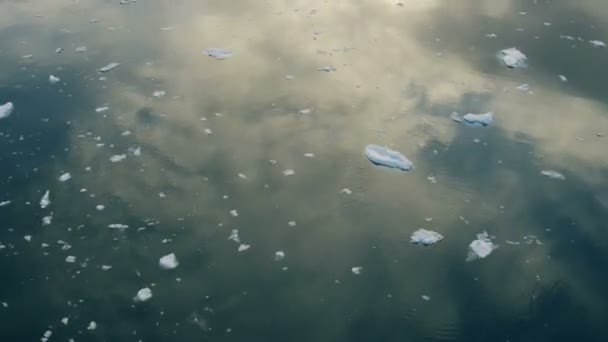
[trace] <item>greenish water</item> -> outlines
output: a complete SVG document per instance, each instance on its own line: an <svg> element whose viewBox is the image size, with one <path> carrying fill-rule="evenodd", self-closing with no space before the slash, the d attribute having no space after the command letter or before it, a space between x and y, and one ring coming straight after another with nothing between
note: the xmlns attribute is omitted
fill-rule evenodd
<svg viewBox="0 0 608 342"><path fill-rule="evenodd" d="M0 1L0 105L13 102L12 114L0 120L0 214L0 341L228 341L606 341L608 309L608 136L608 49L596 45L608 40L608 3L600 0L568 1L413 0L403 1L246 1L142 0L122 5L119 0ZM409 173L374 165L363 154L367 144L385 145L404 154L416 167ZM484 259L466 261L470 243L486 230L496 248ZM474 127L452 120L452 114L494 112L494 121L488 127ZM497 52L514 46L527 56L527 67L510 69L498 60ZM420 227L438 232L445 238L434 246L410 245L410 235ZM160 257L174 252L180 264L169 271L158 266ZM221 61L204 53L209 48L230 49L233 55ZM141 288L151 288L152 297L144 302L133 299ZM542 170L558 171L565 179L542 176ZM113 62L121 65L103 74L97 70ZM48 190L50 204L42 209L39 201ZM237 228L240 242L229 238ZM516 88L528 83L529 92Z"/></svg>

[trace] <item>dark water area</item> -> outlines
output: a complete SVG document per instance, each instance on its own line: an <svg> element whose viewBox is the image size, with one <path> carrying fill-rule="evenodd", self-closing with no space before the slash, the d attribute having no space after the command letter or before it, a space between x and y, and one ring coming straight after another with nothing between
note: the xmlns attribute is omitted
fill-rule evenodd
<svg viewBox="0 0 608 342"><path fill-rule="evenodd" d="M0 2L0 341L468 341L606 341L608 309L608 112L608 3L604 1L463 0L353 1L36 0ZM369 155L367 145L386 146L404 157L388 161L406 170L405 157L414 167L408 171L383 166L386 155ZM421 228L443 237L427 246L412 243Z"/></svg>

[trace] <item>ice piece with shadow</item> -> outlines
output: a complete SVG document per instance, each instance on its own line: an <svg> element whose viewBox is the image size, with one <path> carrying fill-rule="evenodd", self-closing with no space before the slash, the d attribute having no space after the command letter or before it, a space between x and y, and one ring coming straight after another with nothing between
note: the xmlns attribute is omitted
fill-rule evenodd
<svg viewBox="0 0 608 342"><path fill-rule="evenodd" d="M48 189L44 194L40 201L40 206L43 210L44 209L49 206L51 202L49 196L50 198L50 192Z"/></svg>
<svg viewBox="0 0 608 342"><path fill-rule="evenodd" d="M114 63L110 63L105 66L102 67L98 69L99 72L104 73L111 71L116 68L120 65L120 63L112 62Z"/></svg>
<svg viewBox="0 0 608 342"><path fill-rule="evenodd" d="M6 118L10 116L12 113L14 109L14 106L12 102L8 102L0 106L0 119Z"/></svg>
<svg viewBox="0 0 608 342"><path fill-rule="evenodd" d="M444 237L440 234L436 232L424 229L419 229L413 233L410 241L412 244L416 244L425 246L429 246L437 243L441 241Z"/></svg>
<svg viewBox="0 0 608 342"><path fill-rule="evenodd" d="M179 266L179 262L177 258L174 253L170 253L170 254L164 256L159 259L159 266L163 269L167 270L174 269Z"/></svg>
<svg viewBox="0 0 608 342"><path fill-rule="evenodd" d="M487 112L489 113L477 114L469 113L463 116L463 119L465 123L471 126L478 127L482 127L489 126L493 121L493 113L491 112Z"/></svg>
<svg viewBox="0 0 608 342"><path fill-rule="evenodd" d="M146 287L147 288L143 288L138 291L137 294L134 299L137 302L143 302L147 301L153 297L151 289Z"/></svg>
<svg viewBox="0 0 608 342"><path fill-rule="evenodd" d="M541 170L540 174L546 177L553 179L561 180L565 180L566 178L564 175L557 171L553 170Z"/></svg>
<svg viewBox="0 0 608 342"><path fill-rule="evenodd" d="M209 48L204 50L204 53L210 57L212 57L218 60L223 60L229 58L233 56L233 54L232 50L224 48Z"/></svg>
<svg viewBox="0 0 608 342"><path fill-rule="evenodd" d="M53 75L50 75L49 78L49 83L51 84L55 84L61 81L60 80L58 77L57 77Z"/></svg>
<svg viewBox="0 0 608 342"><path fill-rule="evenodd" d="M589 42L593 47L600 48L606 48L606 43L602 41L596 40L590 40Z"/></svg>
<svg viewBox="0 0 608 342"><path fill-rule="evenodd" d="M512 68L521 68L527 66L527 59L526 55L516 48L512 47L513 48L504 49L498 52L498 57L507 67Z"/></svg>
<svg viewBox="0 0 608 342"><path fill-rule="evenodd" d="M365 156L375 165L385 166L386 167L399 169L404 171L408 171L414 168L413 163L402 154L400 152L392 150L385 146L371 144L366 146L365 151Z"/></svg>
<svg viewBox="0 0 608 342"><path fill-rule="evenodd" d="M323 72L334 72L338 70L335 67L331 66L323 66L319 68L316 70Z"/></svg>
<svg viewBox="0 0 608 342"><path fill-rule="evenodd" d="M499 247L499 246L493 243L491 238L486 231L477 235L477 239L471 242L469 246L468 253L466 261L473 261L479 259L483 259L489 256L493 251Z"/></svg>

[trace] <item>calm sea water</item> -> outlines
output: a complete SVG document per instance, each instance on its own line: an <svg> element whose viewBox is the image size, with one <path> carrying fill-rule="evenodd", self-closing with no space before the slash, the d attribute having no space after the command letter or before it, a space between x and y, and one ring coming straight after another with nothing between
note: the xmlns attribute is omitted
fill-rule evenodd
<svg viewBox="0 0 608 342"><path fill-rule="evenodd" d="M10 101L15 108L0 124L0 341L495 341L606 341L608 337L608 135L608 49L601 46L608 38L608 2L601 0L568 1L492 0L227 1L11 0L0 2L0 106ZM404 154L416 167L409 173L374 165L363 154L367 144L385 145ZM485 231L495 249L484 259L466 261L470 243ZM474 127L452 120L453 114L493 112L494 120L488 127ZM526 67L510 69L496 57L499 51L513 46L527 56ZM409 238L419 227L438 232L445 238L431 247L412 245ZM174 269L160 267L159 259L172 252L179 262ZM232 52L218 60L204 51L213 47ZM153 297L137 299L138 291L149 288ZM107 73L98 70L111 63L121 64ZM554 171L560 175L547 178L540 171ZM49 205L40 201L48 190Z"/></svg>

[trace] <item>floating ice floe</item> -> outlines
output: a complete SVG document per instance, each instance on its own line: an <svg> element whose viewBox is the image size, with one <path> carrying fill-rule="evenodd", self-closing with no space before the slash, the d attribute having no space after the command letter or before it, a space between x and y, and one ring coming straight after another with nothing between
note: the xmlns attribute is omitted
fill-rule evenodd
<svg viewBox="0 0 608 342"><path fill-rule="evenodd" d="M484 232L477 235L477 239L470 243L467 257L466 261L471 261L479 259L483 259L489 256L498 246L491 241L491 237L486 233L488 232Z"/></svg>
<svg viewBox="0 0 608 342"><path fill-rule="evenodd" d="M61 319L61 323L64 325L68 325L69 321L69 318L67 317L65 317Z"/></svg>
<svg viewBox="0 0 608 342"><path fill-rule="evenodd" d="M179 266L179 262L174 253L170 253L170 254L164 256L159 259L159 266L163 269L167 270L174 269Z"/></svg>
<svg viewBox="0 0 608 342"><path fill-rule="evenodd" d="M516 48L514 47L512 48L505 49L498 52L498 57L507 67L512 68L519 68L524 67L528 64L526 63L527 59L526 55Z"/></svg>
<svg viewBox="0 0 608 342"><path fill-rule="evenodd" d="M606 47L606 43L602 41L596 40L590 40L589 42L593 47L600 48L604 48Z"/></svg>
<svg viewBox="0 0 608 342"><path fill-rule="evenodd" d="M444 237L440 234L436 232L424 229L419 229L411 235L410 243L414 244L419 244L425 246L429 246L437 243L443 239Z"/></svg>
<svg viewBox="0 0 608 342"><path fill-rule="evenodd" d="M233 56L233 54L232 50L223 48L209 48L204 50L204 53L210 57L212 57L218 60L223 60Z"/></svg>
<svg viewBox="0 0 608 342"><path fill-rule="evenodd" d="M230 237L229 235L228 240L231 240L235 242L240 244L239 232L238 229L233 229L231 232Z"/></svg>
<svg viewBox="0 0 608 342"><path fill-rule="evenodd" d="M484 35L488 38L496 38L497 36L496 34L492 33Z"/></svg>
<svg viewBox="0 0 608 342"><path fill-rule="evenodd" d="M96 329L97 327L97 323L95 321L91 321L88 326L87 329L87 330L91 331Z"/></svg>
<svg viewBox="0 0 608 342"><path fill-rule="evenodd" d="M75 52L84 53L82 52L87 52L88 48L85 46L80 46L75 48Z"/></svg>
<svg viewBox="0 0 608 342"><path fill-rule="evenodd" d="M238 248L238 252L243 252L248 250L252 246L245 244L240 244Z"/></svg>
<svg viewBox="0 0 608 342"><path fill-rule="evenodd" d="M29 242L31 242L32 236L30 235L25 235L24 237L24 241L25 240Z"/></svg>
<svg viewBox="0 0 608 342"><path fill-rule="evenodd" d="M14 106L12 102L8 102L0 106L0 119L6 118L11 115L14 109Z"/></svg>
<svg viewBox="0 0 608 342"><path fill-rule="evenodd" d="M116 223L114 224L110 224L109 223L108 228L115 229L125 229L129 228L129 226L125 224L120 224Z"/></svg>
<svg viewBox="0 0 608 342"><path fill-rule="evenodd" d="M351 195L353 191L348 188L344 188L340 190L339 193L347 195Z"/></svg>
<svg viewBox="0 0 608 342"><path fill-rule="evenodd" d="M288 224L288 226L293 227L297 226L296 225L296 221L289 221Z"/></svg>
<svg viewBox="0 0 608 342"><path fill-rule="evenodd" d="M76 259L76 257L74 256L68 256L65 258L65 262L70 263L75 263Z"/></svg>
<svg viewBox="0 0 608 342"><path fill-rule="evenodd" d="M413 169L413 163L409 160L401 153L390 149L388 147L377 145L367 145L365 149L365 155L373 164L387 167L392 168L396 168L404 171L408 171Z"/></svg>
<svg viewBox="0 0 608 342"><path fill-rule="evenodd" d="M154 91L153 96L154 97L158 98L162 97L166 95L166 92L162 90L156 90L158 91Z"/></svg>
<svg viewBox="0 0 608 342"><path fill-rule="evenodd" d="M302 109L297 112L302 115L306 115L312 113L312 109L308 108L304 108L306 109Z"/></svg>
<svg viewBox="0 0 608 342"><path fill-rule="evenodd" d="M109 160L113 163L119 162L125 160L127 158L126 154L121 154L119 155L114 155L109 158Z"/></svg>
<svg viewBox="0 0 608 342"><path fill-rule="evenodd" d="M427 295L422 295L421 298L426 301L430 301L431 297Z"/></svg>
<svg viewBox="0 0 608 342"><path fill-rule="evenodd" d="M42 225L50 225L52 222L53 215L49 215L42 218Z"/></svg>
<svg viewBox="0 0 608 342"><path fill-rule="evenodd" d="M71 174L69 173L65 173L63 174L57 179L61 182L65 182L70 179L71 179Z"/></svg>
<svg viewBox="0 0 608 342"><path fill-rule="evenodd" d="M4 201L0 201L0 207L3 207L8 205L12 203L12 201L11 200L8 200Z"/></svg>
<svg viewBox="0 0 608 342"><path fill-rule="evenodd" d="M303 155L307 158L313 158L315 157L314 153L306 153Z"/></svg>
<svg viewBox="0 0 608 342"><path fill-rule="evenodd" d="M129 152L133 154L132 155L137 157L141 156L141 147L137 146L139 147L135 147L129 148Z"/></svg>
<svg viewBox="0 0 608 342"><path fill-rule="evenodd" d="M351 269L352 273L356 275L360 275L361 273L363 268L361 267L352 267Z"/></svg>
<svg viewBox="0 0 608 342"><path fill-rule="evenodd" d="M111 269L113 267L110 265L102 265L101 268L103 271L106 271Z"/></svg>
<svg viewBox="0 0 608 342"><path fill-rule="evenodd" d="M456 112L452 112L450 116L451 119L456 122L461 123L463 122L463 119L461 115Z"/></svg>
<svg viewBox="0 0 608 342"><path fill-rule="evenodd" d="M48 330L44 332L43 336L40 340L42 341L40 342L47 342L48 340L52 335L52 331Z"/></svg>
<svg viewBox="0 0 608 342"><path fill-rule="evenodd" d="M279 251L275 252L274 260L277 261L283 260L285 257L285 253L282 251Z"/></svg>
<svg viewBox="0 0 608 342"><path fill-rule="evenodd" d="M230 210L230 212L231 216L236 217L240 216L238 215L238 211L233 209L234 210Z"/></svg>
<svg viewBox="0 0 608 342"><path fill-rule="evenodd" d="M564 75L559 75L559 77L560 81L565 82L569 81L568 80Z"/></svg>
<svg viewBox="0 0 608 342"><path fill-rule="evenodd" d="M283 171L284 176L290 176L295 174L295 171L291 169L287 169Z"/></svg>
<svg viewBox="0 0 608 342"><path fill-rule="evenodd" d="M60 80L58 77L57 77L53 75L50 75L49 78L49 83L51 84L55 84L61 81Z"/></svg>
<svg viewBox="0 0 608 342"><path fill-rule="evenodd" d="M63 52L64 49L62 48L57 48L55 51L55 53L59 54L59 53Z"/></svg>
<svg viewBox="0 0 608 342"><path fill-rule="evenodd" d="M109 110L110 108L107 106L101 106L103 107L98 107L94 110L98 113L101 113Z"/></svg>
<svg viewBox="0 0 608 342"><path fill-rule="evenodd" d="M40 201L40 207L43 209L49 206L51 202L49 196L50 198L50 192L48 189L44 194Z"/></svg>
<svg viewBox="0 0 608 342"><path fill-rule="evenodd" d="M134 299L137 302L143 302L147 301L152 298L152 292L150 288L141 288L137 293L137 294Z"/></svg>
<svg viewBox="0 0 608 342"><path fill-rule="evenodd" d="M98 69L99 72L104 73L108 72L116 68L120 65L120 63L112 62L114 63L110 63L105 66L102 67Z"/></svg>
<svg viewBox="0 0 608 342"><path fill-rule="evenodd" d="M521 85L516 87L516 89L517 89L524 92L529 92L530 90L530 86L527 84L523 84Z"/></svg>
<svg viewBox="0 0 608 342"><path fill-rule="evenodd" d="M493 115L492 111L487 113L481 114L477 114L469 113L464 115L463 118L464 122L469 125L474 126L480 127L483 126L489 126L493 121Z"/></svg>
<svg viewBox="0 0 608 342"><path fill-rule="evenodd" d="M331 66L323 66L319 68L316 70L323 72L335 72L337 69L335 67Z"/></svg>
<svg viewBox="0 0 608 342"><path fill-rule="evenodd" d="M565 180L566 178L564 175L559 172L552 170L541 170L540 174L546 177L559 180Z"/></svg>

